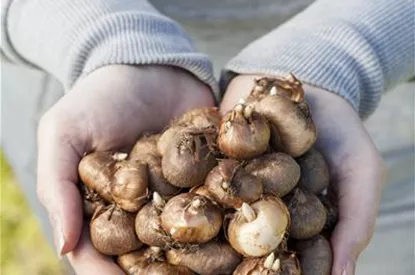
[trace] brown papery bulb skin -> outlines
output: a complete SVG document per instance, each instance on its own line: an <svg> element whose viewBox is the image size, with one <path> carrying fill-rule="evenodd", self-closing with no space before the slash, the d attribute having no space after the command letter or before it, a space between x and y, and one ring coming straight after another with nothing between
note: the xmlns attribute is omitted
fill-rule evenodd
<svg viewBox="0 0 415 275"><path fill-rule="evenodd" d="M278 131L280 142L286 153L293 157L297 157L302 155L309 150L316 140L317 135L315 126L308 106L306 102L297 103L282 95L271 95L266 97L265 97L255 105L255 110L266 118L269 122L275 126Z"/></svg>
<svg viewBox="0 0 415 275"><path fill-rule="evenodd" d="M276 249L283 240L288 226L290 222L290 218L288 210L284 203L279 198L272 196L265 196L264 198L248 206L245 204L235 213L228 226L227 233L228 239L233 248L239 253L249 257L261 257L270 253Z"/></svg>
<svg viewBox="0 0 415 275"><path fill-rule="evenodd" d="M180 193L181 188L171 185L164 176L162 170L162 157L149 157L142 160L147 163L148 171L148 180L149 190L152 192L158 192L163 198L168 199L179 193Z"/></svg>
<svg viewBox="0 0 415 275"><path fill-rule="evenodd" d="M217 201L216 203L215 199L208 190L205 185L200 185L202 186L197 186L189 190L191 191L188 192L203 196L209 199L210 199L213 204L217 205Z"/></svg>
<svg viewBox="0 0 415 275"><path fill-rule="evenodd" d="M279 274L275 272L265 267L264 268L263 262L265 261L265 257L263 258L252 258L248 257L243 260L237 267L234 271L232 275L277 275Z"/></svg>
<svg viewBox="0 0 415 275"><path fill-rule="evenodd" d="M218 129L220 124L221 119L221 115L217 107L203 107L199 108L193 109L183 114L172 122L169 128L166 129L161 136L157 145L158 147L158 151L163 155L170 144L172 140L174 140L175 136L180 129L189 127L197 129L201 129L210 128Z"/></svg>
<svg viewBox="0 0 415 275"><path fill-rule="evenodd" d="M90 233L93 246L100 252L106 255L112 256L124 254L142 247L142 243L138 239L136 235L134 226L135 214L129 213L117 208L110 208L97 212L96 212L90 223Z"/></svg>
<svg viewBox="0 0 415 275"><path fill-rule="evenodd" d="M226 115L220 127L218 141L219 148L223 153L231 158L238 159L238 160L249 159L259 156L267 150L270 139L270 128L265 118L253 110L251 105L237 104L235 108Z"/></svg>
<svg viewBox="0 0 415 275"><path fill-rule="evenodd" d="M247 97L246 102L248 104L255 104L261 100L263 98L268 95L270 90L272 86L272 79L267 78L263 77L265 78L255 79L254 81L254 85L251 91L249 96Z"/></svg>
<svg viewBox="0 0 415 275"><path fill-rule="evenodd" d="M173 145L171 144L177 139L179 134L187 127L181 126L172 126L168 128L161 134L161 135L157 145L158 152L163 156L165 155L169 147Z"/></svg>
<svg viewBox="0 0 415 275"><path fill-rule="evenodd" d="M136 217L135 222L135 229L138 237L140 241L147 245L151 246L155 246L164 247L167 243L168 237L161 227L161 223L160 216L163 206L156 206L153 200L141 208Z"/></svg>
<svg viewBox="0 0 415 275"><path fill-rule="evenodd" d="M220 124L221 119L221 115L217 107L204 107L200 108L196 108L189 111L183 114L174 121L172 125L191 126L198 128L206 128L214 126L214 127L218 128Z"/></svg>
<svg viewBox="0 0 415 275"><path fill-rule="evenodd" d="M318 197L324 206L326 210L327 214L327 217L326 222L323 228L324 232L331 233L334 229L338 221L339 210L337 205L334 204L327 195L319 195Z"/></svg>
<svg viewBox="0 0 415 275"><path fill-rule="evenodd" d="M143 155L160 155L157 148L157 144L159 140L161 135L160 134L156 134L154 135L149 135L141 137L135 144L131 151L130 152L128 158L128 160L133 161L141 161Z"/></svg>
<svg viewBox="0 0 415 275"><path fill-rule="evenodd" d="M292 238L299 239L307 239L312 237L318 234L322 231L327 219L327 214L323 204L320 201L317 196L307 190L303 190L299 188L297 188L284 199L287 203L290 212L291 220L291 224L290 228L289 233Z"/></svg>
<svg viewBox="0 0 415 275"><path fill-rule="evenodd" d="M124 159L128 156L122 153L104 152L92 152L92 153L85 155L81 160L78 166L78 170L81 181L88 186L91 190L96 192L104 199L109 202L114 202L111 194L111 184L113 176L116 170L115 165L119 159Z"/></svg>
<svg viewBox="0 0 415 275"><path fill-rule="evenodd" d="M293 246L293 248L297 253L302 271L302 275L331 275L331 268L333 260L333 255L332 250L330 244L327 239L320 235L319 235L307 240L296 241Z"/></svg>
<svg viewBox="0 0 415 275"><path fill-rule="evenodd" d="M300 167L293 158L286 154L282 153L270 153L262 156L251 161L246 165L245 170L256 176L262 181L265 194L271 194L280 197L282 197L289 193L297 184L300 177Z"/></svg>
<svg viewBox="0 0 415 275"><path fill-rule="evenodd" d="M170 184L164 176L162 171L161 162L162 162L161 155L158 151L157 146L157 142L159 141L160 135L152 135L150 136L145 136L138 140L130 153L128 161L134 162L137 161L147 165L148 183L148 187L151 192L158 192L163 198L167 199L179 193L181 189Z"/></svg>
<svg viewBox="0 0 415 275"><path fill-rule="evenodd" d="M245 171L245 170L238 161L230 159L226 159L219 162L218 166L211 170L205 181L205 186L215 201L216 201L225 208L240 208L244 202L249 203L257 201L262 196L263 190L261 180L257 177Z"/></svg>
<svg viewBox="0 0 415 275"><path fill-rule="evenodd" d="M195 274L187 268L183 266L175 266L165 262L163 255L161 250L157 250L157 247L149 247L151 248L142 249L122 255L117 258L117 263L126 274L131 275L164 275L168 274L179 275L190 275Z"/></svg>
<svg viewBox="0 0 415 275"><path fill-rule="evenodd" d="M192 193L184 193L174 197L168 201L161 215L161 224L164 231L170 235L175 240L182 243L204 243L214 238L218 233L221 228L223 217L220 209L211 202L208 198Z"/></svg>
<svg viewBox="0 0 415 275"><path fill-rule="evenodd" d="M216 164L216 159L210 150L209 145L211 135L211 131L205 130L183 129L180 133L176 135L175 140L171 142L162 159L162 168L163 174L168 181L175 186L183 188L197 186L203 184L206 177L209 172Z"/></svg>
<svg viewBox="0 0 415 275"><path fill-rule="evenodd" d="M116 164L117 168L114 174L113 180L111 184L111 190L112 196L115 202L124 210L130 212L137 212L146 202L148 194L148 181L147 168L144 164L137 162L120 161L120 162Z"/></svg>
<svg viewBox="0 0 415 275"><path fill-rule="evenodd" d="M83 212L85 217L90 218L94 215L95 211L100 208L105 207L105 203L101 200L93 201L85 199L83 201Z"/></svg>
<svg viewBox="0 0 415 275"><path fill-rule="evenodd" d="M311 148L307 153L297 159L297 161L301 168L301 175L300 179L299 184L302 188L306 189L315 194L320 194L323 190L329 186L330 177L328 164L322 154L315 148Z"/></svg>
<svg viewBox="0 0 415 275"><path fill-rule="evenodd" d="M281 275L302 275L300 264L298 259L295 253L287 251L279 253L278 258L281 261L280 272Z"/></svg>
<svg viewBox="0 0 415 275"><path fill-rule="evenodd" d="M146 250L147 249L143 248L142 249L133 251L125 254L119 255L117 258L117 263L124 272L129 275L142 275L143 270L146 268L151 261L146 255Z"/></svg>
<svg viewBox="0 0 415 275"><path fill-rule="evenodd" d="M270 123L269 124L271 132L270 145L274 152L286 152L286 150L283 145L281 140L280 135L277 128L274 124Z"/></svg>
<svg viewBox="0 0 415 275"><path fill-rule="evenodd" d="M255 79L253 88L248 98L247 97L247 102L252 102L254 105L265 97L272 95L281 95L290 99L295 102L300 102L304 101L304 91L302 87L302 83L290 72L286 77L275 77L271 78L267 77L263 77L258 79Z"/></svg>
<svg viewBox="0 0 415 275"><path fill-rule="evenodd" d="M228 243L220 243L212 241L205 244L200 245L196 251L188 251L176 249L170 250L166 252L166 257L168 262L174 265L181 265L186 267L199 274L223 274L221 275L231 274L236 267L241 261L241 257Z"/></svg>
<svg viewBox="0 0 415 275"><path fill-rule="evenodd" d="M245 258L239 266L234 271L233 275L302 275L301 270L299 262L295 254L288 251L283 252L270 254L261 258Z"/></svg>
<svg viewBox="0 0 415 275"><path fill-rule="evenodd" d="M83 201L83 210L84 216L89 218L92 217L96 210L102 208L106 206L104 200L100 198L98 194L95 192L89 189L86 185L82 184L81 183L80 190Z"/></svg>
<svg viewBox="0 0 415 275"><path fill-rule="evenodd" d="M172 265L166 262L154 262L148 266L143 274L148 275L148 274L155 275L193 275L194 273L186 267L182 266L178 266Z"/></svg>

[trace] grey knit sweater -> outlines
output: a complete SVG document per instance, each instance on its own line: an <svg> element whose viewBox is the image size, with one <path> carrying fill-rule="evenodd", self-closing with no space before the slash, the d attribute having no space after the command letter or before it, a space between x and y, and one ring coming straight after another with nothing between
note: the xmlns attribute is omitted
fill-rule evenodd
<svg viewBox="0 0 415 275"><path fill-rule="evenodd" d="M399 82L415 75L415 41L414 34L415 2L411 0L318 0L303 11L287 22L250 44L226 64L220 82L226 84L233 75L244 73L264 73L278 75L293 72L303 81L326 89L343 97L365 118L375 110L383 93ZM187 70L206 83L217 93L219 89L208 56L198 52L182 27L175 21L164 15L146 0L10 0L2 2L2 51L12 61L41 69L55 76L69 89L77 80L98 68L110 64L165 64L177 66ZM155 1L160 10L170 10L177 15L185 15L203 20L220 16L233 16L239 20L245 16L272 16L273 12L295 1L272 1L268 0L246 1L209 1L172 0L168 1Z"/></svg>

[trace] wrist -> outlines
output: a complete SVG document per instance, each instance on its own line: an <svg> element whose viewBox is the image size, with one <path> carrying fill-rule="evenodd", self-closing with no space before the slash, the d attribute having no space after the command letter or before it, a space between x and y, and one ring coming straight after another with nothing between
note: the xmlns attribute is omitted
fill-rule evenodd
<svg viewBox="0 0 415 275"><path fill-rule="evenodd" d="M191 108L213 104L213 94L208 86L204 84L185 70L169 66L159 66L155 65L143 66L117 65L111 65L100 68L83 78L79 80L70 92L65 96L74 98L70 102L78 102L80 105L84 103L88 105L85 109L92 106L94 108L107 108L109 112L117 112L117 115L137 118L140 122L143 131L148 131L159 130L169 123L170 119ZM67 106L70 111L80 106ZM82 103L76 99L82 98Z"/></svg>
<svg viewBox="0 0 415 275"><path fill-rule="evenodd" d="M162 69L166 78L166 83L161 83L161 87L159 87L161 93L165 100L158 102L161 109L168 105L168 110L167 119L170 121L172 117L175 117L191 109L199 107L215 105L215 97L211 88L189 72L181 68L169 66L162 67L157 67Z"/></svg>

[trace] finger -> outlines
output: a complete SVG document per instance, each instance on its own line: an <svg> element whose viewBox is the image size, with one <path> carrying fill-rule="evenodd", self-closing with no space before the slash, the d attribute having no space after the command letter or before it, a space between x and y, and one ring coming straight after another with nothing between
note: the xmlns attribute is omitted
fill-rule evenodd
<svg viewBox="0 0 415 275"><path fill-rule="evenodd" d="M318 129L318 137L317 146L325 156L330 166L330 171L333 172L332 178L335 183L334 188L338 196L339 204L339 222L332 237L332 243L334 255L332 275L341 275L354 274L354 267L358 256L367 245L372 235L379 204L381 190L380 186L383 180L383 166L380 156L362 125L360 119L348 103L341 98L331 93L308 85L304 85L306 92L307 102L309 102L315 123ZM245 75L234 78L229 85L221 106L221 111L225 112L232 108L237 101L248 94L253 82L254 76ZM342 114L342 116L335 116L326 114Z"/></svg>
<svg viewBox="0 0 415 275"><path fill-rule="evenodd" d="M77 275L88 275L92 274L109 275L120 275L125 274L114 262L110 257L107 257L97 251L92 245L90 241L88 229L86 227L79 242L75 249L67 255L68 259L75 270Z"/></svg>
<svg viewBox="0 0 415 275"><path fill-rule="evenodd" d="M381 192L380 186L384 180L383 166L381 158L376 149L372 147L372 142L368 142L362 146L357 145L357 148L365 148L350 154L345 154L342 160L341 167L334 168L337 172L334 179L334 189L337 195L339 206L339 220L332 237L332 243L334 254L333 268L332 275L345 275L354 274L354 271L357 259L362 251L366 248L372 236L377 215ZM361 137L361 142L367 139ZM355 168L360 166L360 170Z"/></svg>
<svg viewBox="0 0 415 275"><path fill-rule="evenodd" d="M81 233L82 225L82 207L81 198L76 185L78 181L77 168L81 155L76 149L80 145L67 133L78 132L71 128L71 124L58 119L55 115L47 115L40 122L38 132L38 174L37 191L39 199L47 211L54 231L55 243L60 256L74 249Z"/></svg>
<svg viewBox="0 0 415 275"><path fill-rule="evenodd" d="M355 139L351 142L343 141L340 147L328 157L332 173L332 184L333 190L336 195L339 208L339 219L331 239L334 256L333 261L332 275L348 275L354 274L355 265L360 254L367 246L371 238L373 233L379 205L381 192L381 186L384 179L383 174L383 166L381 158L366 133L362 130L360 136L355 133ZM358 150L352 148L358 148Z"/></svg>
<svg viewBox="0 0 415 275"><path fill-rule="evenodd" d="M383 162L379 153L356 113L348 103L336 95L306 85L307 93L307 100L310 104L313 118L318 129L317 147L321 150L329 164L330 168L333 190L336 194L339 207L339 220L331 239L334 256L333 261L332 275L343 275L354 274L355 264L359 255L368 244L373 233L379 205L381 192L381 186L384 180L384 170ZM326 115L328 114L342 114L340 115Z"/></svg>

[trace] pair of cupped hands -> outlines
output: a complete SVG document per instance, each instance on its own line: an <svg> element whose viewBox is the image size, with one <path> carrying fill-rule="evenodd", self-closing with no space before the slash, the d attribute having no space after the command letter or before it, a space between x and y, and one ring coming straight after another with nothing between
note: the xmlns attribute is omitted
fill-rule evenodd
<svg viewBox="0 0 415 275"><path fill-rule="evenodd" d="M142 133L160 131L175 117L193 108L215 105L211 89L189 73L181 69L164 66L141 66L114 65L100 68L78 81L71 90L56 103L41 119L38 130L38 176L37 189L39 198L47 210L54 232L55 241L59 255L66 255L78 275L90 274L111 275L123 273L111 259L102 255L96 251L89 241L87 226L83 221L82 202L77 186L78 180L78 164L84 153L96 150L119 150L131 147ZM381 157L354 109L342 98L330 92L304 84L306 99L309 104L318 132L317 146L324 155L330 166L333 191L337 196L340 211L339 220L331 239L334 256L332 275L346 275L353 274L358 256L367 245L373 233L380 197L383 175L383 165ZM230 82L219 109L224 113L229 110L242 98L248 95L253 85L253 80L262 75L239 75Z"/></svg>

